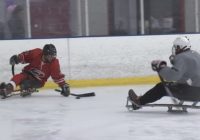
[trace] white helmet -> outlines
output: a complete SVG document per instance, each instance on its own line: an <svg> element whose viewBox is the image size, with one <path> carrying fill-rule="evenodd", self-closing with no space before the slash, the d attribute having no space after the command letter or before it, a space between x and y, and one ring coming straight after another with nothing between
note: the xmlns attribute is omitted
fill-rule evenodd
<svg viewBox="0 0 200 140"><path fill-rule="evenodd" d="M191 47L191 45L189 40L186 36L184 37L178 37L174 40L172 50L172 54L175 55L190 49Z"/></svg>

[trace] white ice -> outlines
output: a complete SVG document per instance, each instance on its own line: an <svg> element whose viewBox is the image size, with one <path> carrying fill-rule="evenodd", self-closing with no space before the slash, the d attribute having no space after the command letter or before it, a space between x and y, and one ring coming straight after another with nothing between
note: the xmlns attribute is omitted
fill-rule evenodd
<svg viewBox="0 0 200 140"><path fill-rule="evenodd" d="M96 97L89 97L80 99L76 99L72 96L66 98L61 96L53 90L44 90L34 94L30 97L24 98L18 97L14 97L4 100L0 100L0 140L199 140L200 132L199 134L200 127L199 123L200 119L200 110L194 110L190 109L188 113L177 114L167 112L167 108L144 108L137 111L129 112L125 107L128 89L133 88L138 94L142 94L153 86L151 85L141 86L123 86L82 88L72 89L72 92L81 93L94 91L96 93ZM169 103L170 99L166 97L159 102Z"/></svg>

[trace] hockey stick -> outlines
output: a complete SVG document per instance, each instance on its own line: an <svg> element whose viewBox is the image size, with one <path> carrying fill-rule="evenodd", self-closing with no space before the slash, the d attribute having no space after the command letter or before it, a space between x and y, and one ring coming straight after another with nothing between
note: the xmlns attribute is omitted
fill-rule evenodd
<svg viewBox="0 0 200 140"><path fill-rule="evenodd" d="M90 97L95 96L95 92L88 92L90 93L86 93L80 94L70 93L70 95L80 98L81 97ZM62 91L59 89L55 89L55 91L60 92Z"/></svg>
<svg viewBox="0 0 200 140"><path fill-rule="evenodd" d="M158 74L159 78L165 89L167 93L171 98L171 99L174 104L178 104L178 102L173 95L170 90L165 83L164 79L161 77L159 73Z"/></svg>
<svg viewBox="0 0 200 140"><path fill-rule="evenodd" d="M14 66L13 64L11 68L12 72L13 77L15 74Z"/></svg>

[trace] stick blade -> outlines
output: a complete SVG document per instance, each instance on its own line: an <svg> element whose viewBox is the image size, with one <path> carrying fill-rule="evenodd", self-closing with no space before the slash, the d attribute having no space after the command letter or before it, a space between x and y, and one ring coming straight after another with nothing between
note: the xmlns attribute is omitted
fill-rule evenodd
<svg viewBox="0 0 200 140"><path fill-rule="evenodd" d="M89 97L96 96L95 93L96 92L90 92L81 94L70 93L70 95L78 97ZM62 91L59 89L55 89L55 91L60 92Z"/></svg>
<svg viewBox="0 0 200 140"><path fill-rule="evenodd" d="M81 97L90 97L95 96L95 92L88 92L90 93L78 94L70 93L71 95Z"/></svg>

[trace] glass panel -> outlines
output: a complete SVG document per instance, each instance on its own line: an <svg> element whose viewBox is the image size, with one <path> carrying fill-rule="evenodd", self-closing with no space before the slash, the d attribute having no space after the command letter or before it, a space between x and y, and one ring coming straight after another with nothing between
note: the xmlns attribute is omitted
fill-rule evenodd
<svg viewBox="0 0 200 140"><path fill-rule="evenodd" d="M184 31L184 29L182 28L184 25L184 17L182 9L181 11L182 5L180 4L184 1L176 0L163 0L165 1L157 0L147 0L149 1L144 1L144 5L145 21L145 33L148 34L163 34L180 33Z"/></svg>
<svg viewBox="0 0 200 140"><path fill-rule="evenodd" d="M26 29L25 24L26 18L25 18L26 13L25 2L22 0L3 0L5 1L1 1L1 5L5 6L1 8L1 28L0 30L1 34L1 38L6 39L22 39L26 37Z"/></svg>
<svg viewBox="0 0 200 140"><path fill-rule="evenodd" d="M0 0L0 39L13 39L36 38L50 38L65 37L88 36L116 36L137 35L141 35L144 28L144 34L150 35L153 34L166 34L199 32L199 14L200 4L199 0L122 0ZM144 24L142 24L141 19L144 19ZM144 15L141 14L142 8L143 10Z"/></svg>
<svg viewBox="0 0 200 140"><path fill-rule="evenodd" d="M57 37L66 37L70 34L69 23L69 4L68 0L42 0L38 1L34 0L30 0L30 7L31 27L32 38L38 38Z"/></svg>
<svg viewBox="0 0 200 140"><path fill-rule="evenodd" d="M109 12L110 20L109 18L110 26L109 25L110 29L109 35L127 35L136 34L136 31L133 29L136 29L136 8L136 1L132 0L131 1L129 0L124 1L120 0L110 0L109 6L110 14Z"/></svg>

